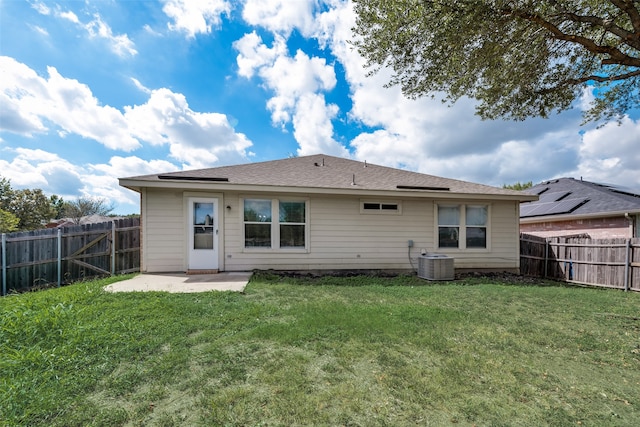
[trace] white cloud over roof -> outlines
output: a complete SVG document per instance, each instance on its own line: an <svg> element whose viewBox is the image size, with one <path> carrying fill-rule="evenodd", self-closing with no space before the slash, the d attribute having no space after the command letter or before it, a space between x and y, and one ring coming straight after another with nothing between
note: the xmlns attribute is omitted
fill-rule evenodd
<svg viewBox="0 0 640 427"><path fill-rule="evenodd" d="M169 30L185 32L188 38L193 38L198 34L209 34L214 26L219 26L221 22L221 15L229 13L231 8L229 2L222 0L164 0L163 10L166 15L173 19L173 23L167 23Z"/></svg>

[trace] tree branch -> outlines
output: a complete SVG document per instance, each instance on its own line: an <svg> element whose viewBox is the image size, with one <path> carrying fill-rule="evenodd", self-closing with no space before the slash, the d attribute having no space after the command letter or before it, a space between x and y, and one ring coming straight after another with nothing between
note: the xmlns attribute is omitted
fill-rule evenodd
<svg viewBox="0 0 640 427"><path fill-rule="evenodd" d="M610 20L599 17L578 15L574 13L565 11L555 16L561 16L572 22L585 23L590 24L593 26L600 26L606 31L618 36L622 42L640 51L640 32L636 33L628 31L616 25Z"/></svg>
<svg viewBox="0 0 640 427"><path fill-rule="evenodd" d="M610 0L612 4L613 4L626 13L629 17L632 25L636 33L640 33L640 12L634 5L634 0Z"/></svg>
<svg viewBox="0 0 640 427"><path fill-rule="evenodd" d="M505 9L502 13L513 15L525 20L533 22L548 30L552 34L554 38L582 45L589 51L593 53L604 54L610 56L602 61L603 64L617 64L631 66L640 67L640 58L635 58L627 55L615 47L609 46L602 46L590 39L579 35L566 34L555 25L537 14L526 11L512 9Z"/></svg>
<svg viewBox="0 0 640 427"><path fill-rule="evenodd" d="M612 76L602 77L604 76L588 76L582 77L578 79L571 79L565 80L564 84L577 84L584 83L588 81L594 81L603 83L624 80L633 77L640 76L640 69L629 73Z"/></svg>

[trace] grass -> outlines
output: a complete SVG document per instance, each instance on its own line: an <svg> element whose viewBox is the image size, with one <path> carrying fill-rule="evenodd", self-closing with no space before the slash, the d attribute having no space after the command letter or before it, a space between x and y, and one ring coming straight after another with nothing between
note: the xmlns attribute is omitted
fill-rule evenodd
<svg viewBox="0 0 640 427"><path fill-rule="evenodd" d="M496 279L476 278L439 284L411 277L289 278L264 274L254 277L244 293L169 294L163 293L108 294L101 288L115 279L91 282L0 299L0 424L5 425L99 426L258 425L527 425L640 426L640 294L559 285L537 286L507 284Z"/></svg>

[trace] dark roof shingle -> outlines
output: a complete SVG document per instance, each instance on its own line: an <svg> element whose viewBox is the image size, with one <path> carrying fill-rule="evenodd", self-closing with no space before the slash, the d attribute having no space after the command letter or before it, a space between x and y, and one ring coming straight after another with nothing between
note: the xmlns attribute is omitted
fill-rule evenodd
<svg viewBox="0 0 640 427"><path fill-rule="evenodd" d="M523 193L495 187L398 169L342 158L319 154L314 155L262 162L195 170L125 178L130 181L204 181L243 185L335 189L349 189L400 191L414 191L419 190L458 193L515 196Z"/></svg>
<svg viewBox="0 0 640 427"><path fill-rule="evenodd" d="M521 203L521 218L546 217L551 217L555 215L574 216L605 214L609 212L640 212L640 193L612 185L602 184L569 178L560 178L543 182L524 191L530 194L538 194L540 198L538 201ZM566 209L554 209L554 207L562 204Z"/></svg>

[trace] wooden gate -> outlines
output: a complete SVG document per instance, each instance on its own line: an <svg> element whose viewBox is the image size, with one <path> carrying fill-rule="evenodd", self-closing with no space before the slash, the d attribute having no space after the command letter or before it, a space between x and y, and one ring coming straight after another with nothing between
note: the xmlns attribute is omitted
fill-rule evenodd
<svg viewBox="0 0 640 427"><path fill-rule="evenodd" d="M2 234L2 295L14 291L21 291L58 284L68 283L90 277L113 275L139 271L140 265L140 218L126 218L102 223L7 234Z"/></svg>

